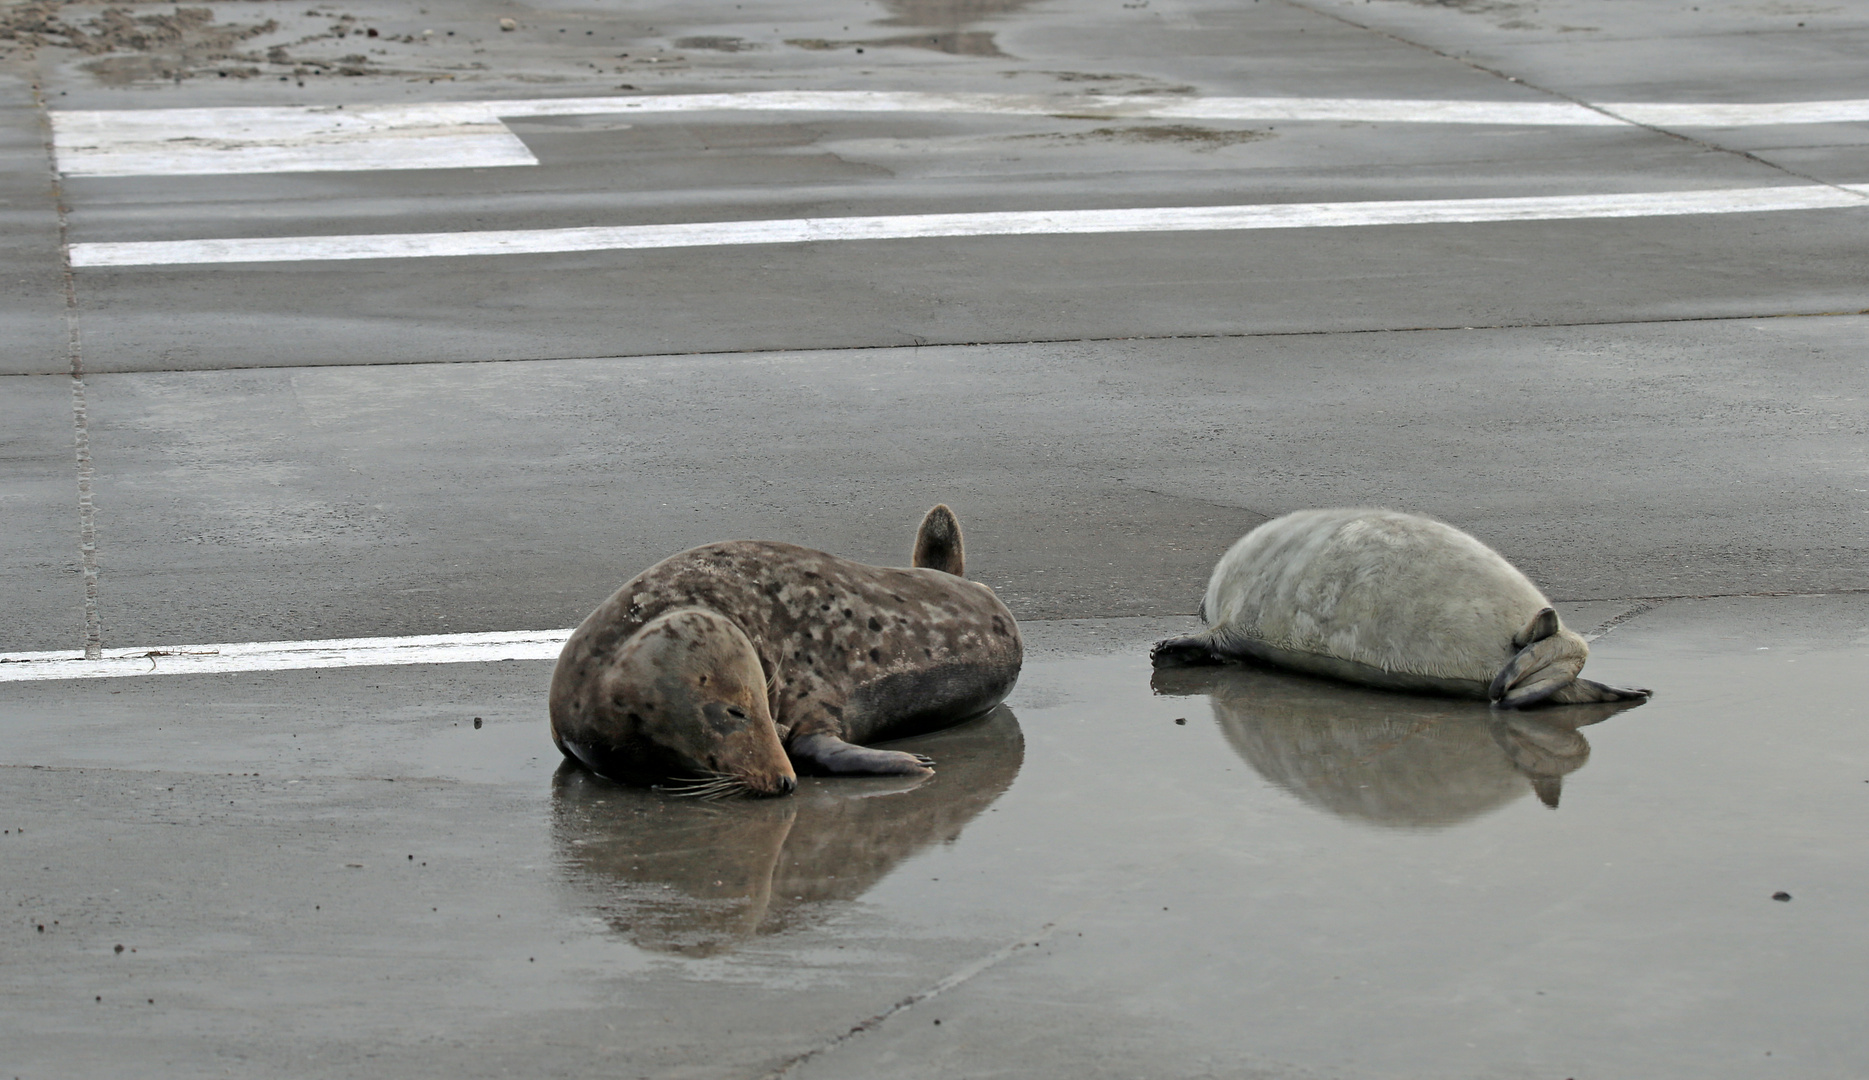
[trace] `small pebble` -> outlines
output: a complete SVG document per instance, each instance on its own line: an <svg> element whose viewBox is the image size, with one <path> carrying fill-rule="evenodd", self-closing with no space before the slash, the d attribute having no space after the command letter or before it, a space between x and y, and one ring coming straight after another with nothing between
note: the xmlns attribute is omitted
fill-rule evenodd
<svg viewBox="0 0 1869 1080"><path fill-rule="evenodd" d="M502 31L514 31L517 27L516 21L509 17L502 17L499 21L499 26Z"/></svg>
<svg viewBox="0 0 1869 1080"><path fill-rule="evenodd" d="M1788 892L1782 891L1773 893L1772 898L1776 901L1787 902L1791 900L1792 896Z"/></svg>
<svg viewBox="0 0 1869 1080"><path fill-rule="evenodd" d="M473 720L473 725L476 730L481 729L483 723L482 718L476 716Z"/></svg>

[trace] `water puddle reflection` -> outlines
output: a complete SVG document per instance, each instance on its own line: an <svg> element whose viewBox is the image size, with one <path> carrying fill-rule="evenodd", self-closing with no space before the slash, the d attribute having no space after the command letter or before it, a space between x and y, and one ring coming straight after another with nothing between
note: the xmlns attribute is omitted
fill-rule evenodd
<svg viewBox="0 0 1869 1080"><path fill-rule="evenodd" d="M921 32L886 37L844 41L820 39L789 39L788 44L803 48L825 50L868 47L875 48L893 47L926 49L951 55L1002 58L1008 56L999 49L992 31L963 29L970 24L1016 12L1030 4L1031 0L884 0L891 16L876 21L878 25L926 28Z"/></svg>
<svg viewBox="0 0 1869 1080"><path fill-rule="evenodd" d="M956 27L968 23L1017 12L1031 4L1034 0L884 0L884 4L892 13L892 17L881 21L887 25L909 25L927 27Z"/></svg>
<svg viewBox="0 0 1869 1080"><path fill-rule="evenodd" d="M1568 706L1530 712L1499 712L1482 703L1376 692L1264 669L1229 666L1157 670L1151 684L1157 696L1207 696L1220 730L1234 751L1264 778L1308 804L1347 819L1393 828L1442 828L1480 817L1531 792L1549 807L1559 806L1563 777L1585 766L1591 747L1579 728L1602 721L1632 704Z"/></svg>
<svg viewBox="0 0 1869 1080"><path fill-rule="evenodd" d="M889 745L935 756L939 772L930 778L801 778L798 793L788 798L700 803L612 783L566 765L554 775L552 839L569 881L599 917L642 949L693 956L716 955L755 935L772 934L827 918L838 903L857 899L902 862L929 845L950 841L1011 786L1023 763L1024 739L1012 710L1002 707L979 720L926 737Z"/></svg>

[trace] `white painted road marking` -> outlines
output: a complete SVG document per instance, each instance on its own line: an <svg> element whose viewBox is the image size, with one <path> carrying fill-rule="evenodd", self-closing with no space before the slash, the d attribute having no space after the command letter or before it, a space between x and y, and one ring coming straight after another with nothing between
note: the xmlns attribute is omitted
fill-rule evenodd
<svg viewBox="0 0 1869 1080"><path fill-rule="evenodd" d="M1242 230L1614 218L1869 207L1869 187L1791 186L1595 195L1041 211L1018 211L684 223L680 224L459 232L80 243L70 246L73 267L158 266L532 254L889 239Z"/></svg>
<svg viewBox="0 0 1869 1080"><path fill-rule="evenodd" d="M520 660L555 660L570 634L570 629L371 638L195 645L105 650L102 660L85 660L81 650L0 654L0 682L126 677L159 674L220 674L240 672Z"/></svg>
<svg viewBox="0 0 1869 1080"><path fill-rule="evenodd" d="M605 114L743 111L992 114L1115 119L1169 119L1469 124L1525 126L1616 126L1633 122L1671 128L1869 122L1869 99L1745 104L1612 103L1593 108L1553 100L1507 102L1322 98L1183 98L1153 95L1067 96L818 91L446 102L400 105L237 107L52 112L58 168L68 176L181 175L526 166L539 164L524 144L506 128L503 118Z"/></svg>

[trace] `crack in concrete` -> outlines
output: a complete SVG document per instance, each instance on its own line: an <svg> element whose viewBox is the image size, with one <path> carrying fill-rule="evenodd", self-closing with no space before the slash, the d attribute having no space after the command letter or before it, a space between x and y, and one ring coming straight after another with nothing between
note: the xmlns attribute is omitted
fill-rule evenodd
<svg viewBox="0 0 1869 1080"><path fill-rule="evenodd" d="M962 967L926 989L903 998L881 1011L857 1023L847 1030L789 1059L777 1068L765 1074L760 1080L781 1080L809 1061L833 1050L844 1043L879 1026L891 1017L957 987L992 968L1021 951L1039 946L1056 932L1057 923L1048 923L1042 927L1036 939L1029 942L1023 939L1001 948Z"/></svg>
<svg viewBox="0 0 1869 1080"><path fill-rule="evenodd" d="M84 652L86 660L101 660L103 650L98 602L98 572L94 502L92 489L93 467L89 445L87 408L75 274L70 256L69 211L57 165L53 134L42 76L35 67L32 89L43 134L51 195L56 212L67 337L67 368L72 380L75 465L78 491L80 553L84 595L85 629Z"/></svg>
<svg viewBox="0 0 1869 1080"><path fill-rule="evenodd" d="M960 986L1022 952L1038 948L1057 934L1062 925L1074 922L1148 883L1157 880L1162 873L1198 855L1199 851L1182 851L1155 861L1147 872L1133 874L1126 883L1093 895L1083 903L1041 926L1037 933L1028 938L1021 938L967 964L925 989L901 999L884 1009L860 1021L845 1031L787 1059L777 1067L761 1076L759 1080L783 1080L803 1065L878 1027L892 1017Z"/></svg>
<svg viewBox="0 0 1869 1080"><path fill-rule="evenodd" d="M1680 600L1700 600L1742 598L1784 598L1862 595L1869 594L1869 588L1843 588L1819 590L1776 590L1717 593L1667 594L1648 596L1557 598L1554 602L1575 604L1588 603L1646 603L1657 606L1663 603Z"/></svg>
<svg viewBox="0 0 1869 1080"><path fill-rule="evenodd" d="M1060 345L1189 340L1241 340L1469 331L1528 330L1734 322L1772 319L1869 317L1869 308L1820 311L1769 312L1731 315L1674 316L1470 325L1429 325L1340 329L1247 331L960 340L950 341L923 339L916 343L788 346L753 346L735 349L702 349L636 353L579 354L479 359L422 359L356 362L342 361L265 365L226 364L197 367L132 367L115 370L112 374L190 374L212 372L286 370L345 366L384 367L517 363L544 363L568 361L748 356L770 354L861 352L929 348L974 348L995 346ZM0 378L38 376L47 372L0 372Z"/></svg>
<svg viewBox="0 0 1869 1080"><path fill-rule="evenodd" d="M1656 609L1666 601L1638 601L1624 611L1599 624L1594 628L1582 635L1587 642L1594 642L1605 636L1624 623L1639 617Z"/></svg>

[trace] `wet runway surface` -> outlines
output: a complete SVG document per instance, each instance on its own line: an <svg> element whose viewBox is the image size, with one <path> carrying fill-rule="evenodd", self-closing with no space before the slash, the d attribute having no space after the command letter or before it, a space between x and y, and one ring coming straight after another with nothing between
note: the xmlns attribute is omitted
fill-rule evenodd
<svg viewBox="0 0 1869 1080"><path fill-rule="evenodd" d="M1679 604L1600 639L1589 673L1658 687L1654 702L1610 715L1591 706L1502 715L1479 705L1365 692L1248 668L1149 672L1141 646L1177 624L1130 621L1100 644L1071 624L1032 624L1035 657L1009 705L982 721L904 744L939 760L932 780L807 780L793 799L693 803L560 770L537 710L543 663L15 686L0 714L9 773L2 838L21 914L48 927L9 946L39 977L6 988L13 1065L29 1074L104 1075L121 1054L159 1063L159 1076L220 1070L279 1077L369 1067L409 1076L627 1068L648 1075L975 1075L1032 1069L1051 1075L1850 1075L1869 944L1859 917L1864 875L1856 839L1869 763L1859 679L1869 642L1814 643L1822 602L1760 620L1757 600Z"/></svg>
<svg viewBox="0 0 1869 1080"><path fill-rule="evenodd" d="M1869 263L1869 9L1862 4L1181 0L618 5L607 3L243 3L9 5L0 20L0 466L0 911L0 1059L15 1077L616 1076L1855 1077L1868 1056L1861 826L1869 786L1862 693L1869 641ZM776 538L893 565L933 501L960 512L970 566L1028 627L1029 665L1006 710L913 745L942 763L927 783L811 780L791 799L695 805L562 772L543 726L547 662L488 659L469 634L509 635L535 658L622 581L674 550L727 537ZM1151 673L1147 643L1185 631L1212 561L1246 529L1291 509L1359 503L1430 513L1500 549L1597 640L1587 675L1658 690L1640 709L1513 716L1246 671ZM120 678L41 678L93 652Z"/></svg>

